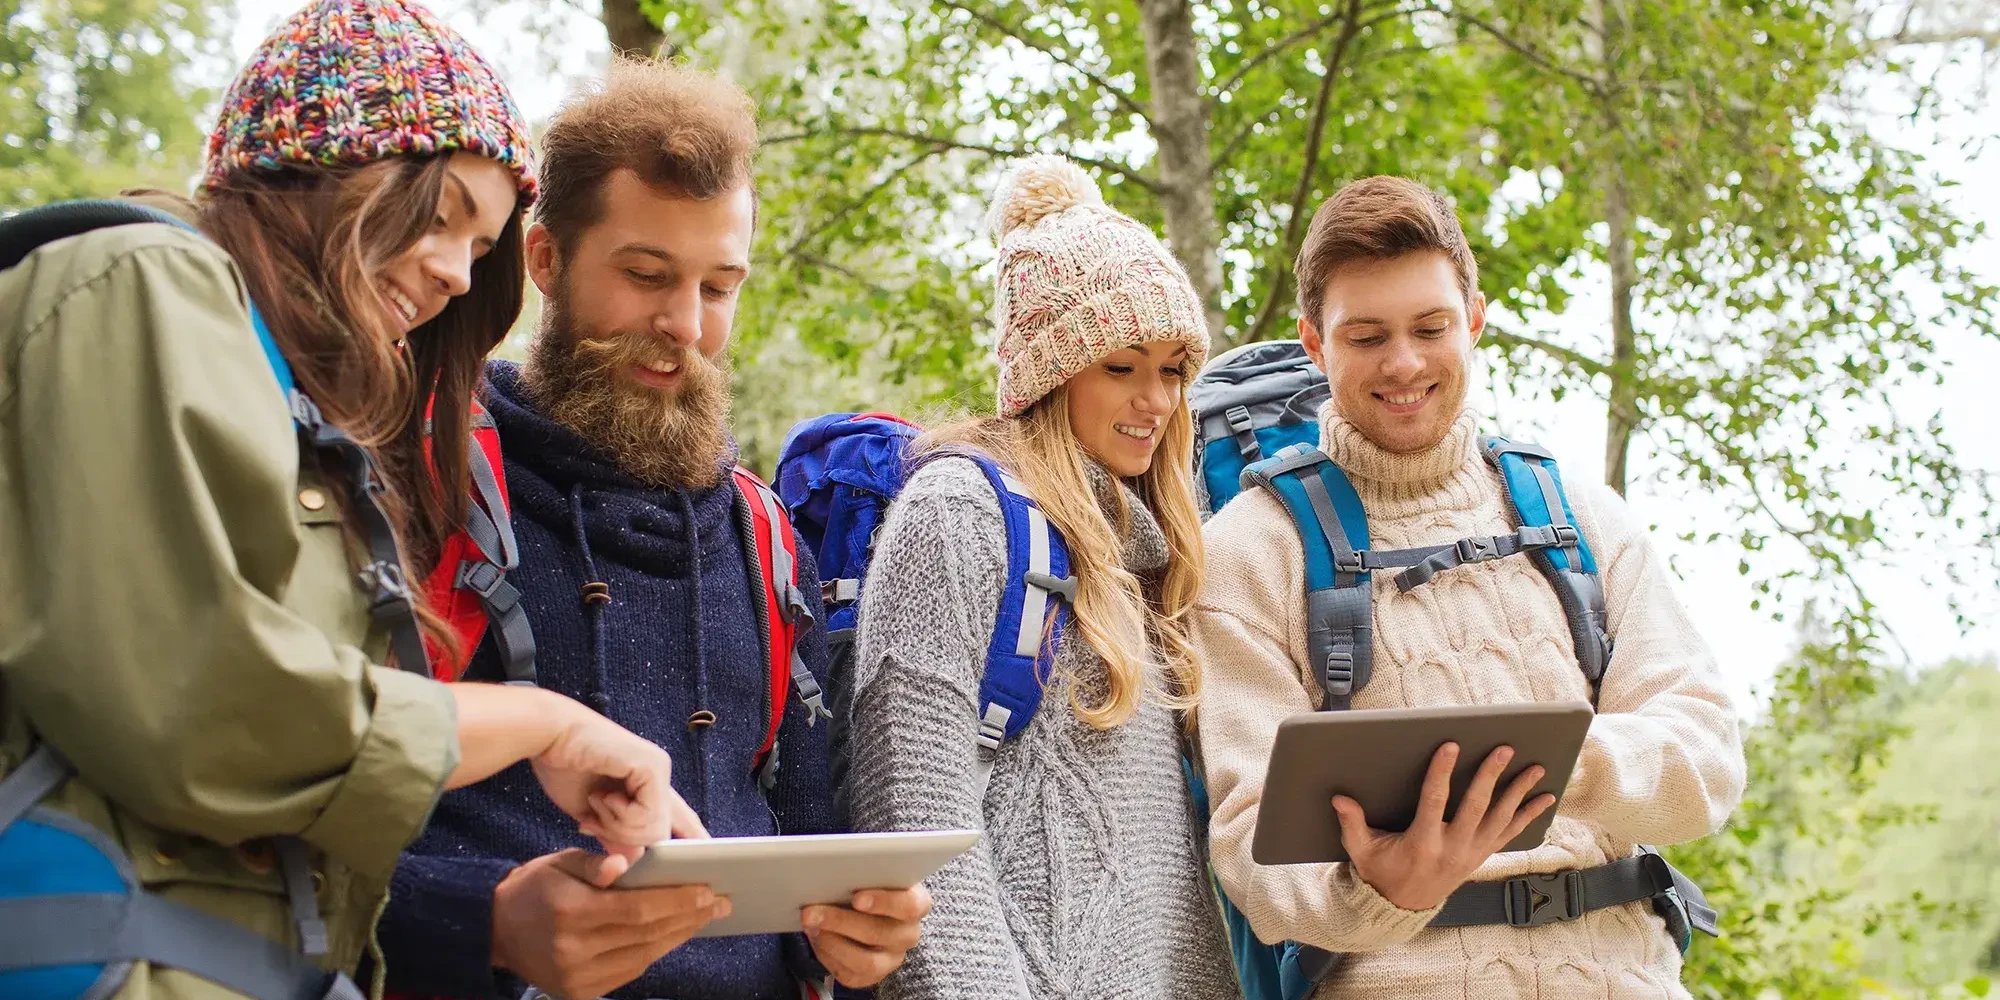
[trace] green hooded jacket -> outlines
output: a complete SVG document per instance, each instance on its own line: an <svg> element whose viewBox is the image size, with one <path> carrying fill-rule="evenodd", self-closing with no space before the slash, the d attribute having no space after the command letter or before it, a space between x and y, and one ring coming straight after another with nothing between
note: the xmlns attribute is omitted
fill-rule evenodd
<svg viewBox="0 0 2000 1000"><path fill-rule="evenodd" d="M342 529L339 499L301 459L293 424L248 316L245 285L230 257L198 235L161 224L108 228L47 245L0 275L0 774L18 766L38 740L54 746L78 772L45 803L85 820L124 847L144 885L172 901L206 910L292 946L296 941L269 837L294 834L310 845L330 940L329 969L352 970L367 950L399 851L419 832L458 757L453 700L445 686L380 664L387 640L374 632ZM230 996L205 980L139 964L118 998Z"/></svg>

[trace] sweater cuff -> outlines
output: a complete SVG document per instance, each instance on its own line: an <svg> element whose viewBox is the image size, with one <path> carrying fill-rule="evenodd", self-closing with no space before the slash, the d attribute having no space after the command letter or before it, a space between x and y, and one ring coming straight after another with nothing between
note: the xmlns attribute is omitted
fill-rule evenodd
<svg viewBox="0 0 2000 1000"><path fill-rule="evenodd" d="M1442 904L1423 910L1406 910L1390 901L1359 876L1351 863L1336 864L1332 880L1332 896L1340 902L1336 910L1350 915L1351 925L1345 935L1348 939L1342 951L1357 952L1377 951L1405 944L1424 930L1441 910Z"/></svg>
<svg viewBox="0 0 2000 1000"><path fill-rule="evenodd" d="M497 995L496 971L492 966L493 909L495 888L517 865L501 859L433 857L405 854L394 873L390 897L378 930L390 992L433 997L483 998Z"/></svg>

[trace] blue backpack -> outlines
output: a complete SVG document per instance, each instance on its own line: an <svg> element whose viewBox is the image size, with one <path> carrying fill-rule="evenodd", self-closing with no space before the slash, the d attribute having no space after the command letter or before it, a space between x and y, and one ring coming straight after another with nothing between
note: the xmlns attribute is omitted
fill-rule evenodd
<svg viewBox="0 0 2000 1000"><path fill-rule="evenodd" d="M912 471L906 452L922 430L905 419L885 413L834 413L803 422L791 429L781 452L774 485L800 534L817 554L834 672L844 671L851 662L857 614L866 572L886 511ZM1052 653L1067 618L1067 604L1076 594L1065 544L1023 485L987 456L971 450L949 450L931 456L967 458L980 468L995 491L1007 527L1008 580L988 649L979 693L979 778L982 788L989 779L993 760L1004 741L1020 735L1036 712L1052 666Z"/></svg>
<svg viewBox="0 0 2000 1000"><path fill-rule="evenodd" d="M1491 436L1481 443L1486 461L1497 473L1517 530L1511 534L1463 539L1450 544L1403 550L1373 550L1363 505L1346 474L1318 449L1317 409L1328 397L1327 382L1295 340L1248 345L1217 357L1189 389L1200 434L1196 459L1211 514L1248 487L1268 490L1279 500L1299 535L1305 553L1309 660L1324 697L1322 710L1344 711L1372 676L1372 571L1397 569L1396 586L1405 593L1458 566L1526 554L1549 581L1565 614L1581 669L1595 691L1613 654L1603 589L1594 557L1574 518L1554 456L1536 445ZM1533 926L1635 901L1650 901L1684 951L1695 929L1714 936L1717 918L1698 888L1648 846L1635 856L1585 871L1467 884L1449 899L1431 927L1501 924ZM1216 884L1246 1000L1301 1000L1339 966L1342 956L1295 942L1268 945L1258 940L1244 916L1224 895ZM1198 807L1205 815L1210 807L1203 777L1190 761L1183 768Z"/></svg>
<svg viewBox="0 0 2000 1000"><path fill-rule="evenodd" d="M135 960L178 969L258 1000L360 1000L362 993L345 975L325 973L308 959L326 953L326 932L316 901L308 849L296 837L271 838L285 878L300 949L295 952L237 924L147 893L125 855L95 828L66 814L36 804L72 776L73 768L53 747L43 742L0 782L0 996L15 1000L77 1000L109 996L121 986ZM429 667L390 523L373 498L381 483L370 454L321 417L316 405L295 387L290 370L253 303L250 318L298 429L301 446L346 471L353 486L349 502L370 559L360 575L372 587L371 610L389 633L401 667L428 678ZM190 228L173 216L123 201L83 201L43 206L0 221L0 270L14 267L41 245L100 228L140 223Z"/></svg>

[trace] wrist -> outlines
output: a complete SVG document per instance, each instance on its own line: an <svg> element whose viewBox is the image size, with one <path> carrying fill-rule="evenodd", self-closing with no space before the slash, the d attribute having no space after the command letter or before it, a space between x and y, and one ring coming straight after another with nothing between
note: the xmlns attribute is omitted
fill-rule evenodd
<svg viewBox="0 0 2000 1000"><path fill-rule="evenodd" d="M514 973L518 973L507 945L507 936L504 932L505 915L509 910L513 892L518 887L523 868L517 867L507 873L496 885L493 892L490 951L490 964L493 969Z"/></svg>

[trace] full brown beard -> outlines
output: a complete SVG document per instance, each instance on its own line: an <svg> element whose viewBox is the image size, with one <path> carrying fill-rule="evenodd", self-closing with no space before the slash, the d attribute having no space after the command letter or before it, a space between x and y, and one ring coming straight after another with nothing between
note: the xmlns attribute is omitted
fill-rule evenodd
<svg viewBox="0 0 2000 1000"><path fill-rule="evenodd" d="M558 277L559 292L545 300L540 328L531 346L524 374L525 387L543 413L606 452L624 472L650 488L704 490L719 484L723 475L722 461L729 444L726 429L731 403L731 385L726 359L712 359L650 333L580 331L569 307L567 283ZM679 385L670 391L639 384L627 374L634 364L672 362L679 365Z"/></svg>

